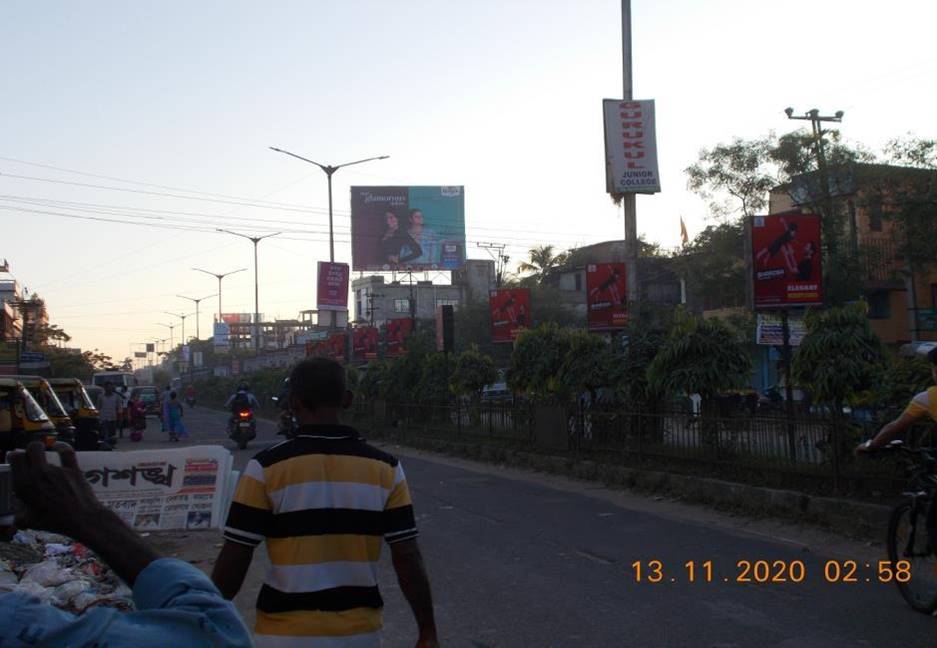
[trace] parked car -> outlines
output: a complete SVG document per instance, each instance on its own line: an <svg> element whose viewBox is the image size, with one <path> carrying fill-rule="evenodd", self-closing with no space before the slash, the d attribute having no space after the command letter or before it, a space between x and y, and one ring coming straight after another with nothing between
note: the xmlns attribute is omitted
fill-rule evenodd
<svg viewBox="0 0 937 648"><path fill-rule="evenodd" d="M130 394L131 400L135 394L144 404L147 415L157 416L161 416L161 399L158 388L154 386L138 386L132 388Z"/></svg>
<svg viewBox="0 0 937 648"><path fill-rule="evenodd" d="M512 394L505 382L498 382L485 386L482 391L481 400L484 403L498 403L507 401L511 399Z"/></svg>

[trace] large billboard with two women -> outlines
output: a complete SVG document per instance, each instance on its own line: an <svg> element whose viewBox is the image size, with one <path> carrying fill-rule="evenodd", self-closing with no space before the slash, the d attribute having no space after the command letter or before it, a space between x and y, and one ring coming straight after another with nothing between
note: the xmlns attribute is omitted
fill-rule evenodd
<svg viewBox="0 0 937 648"><path fill-rule="evenodd" d="M351 200L352 268L357 271L401 271L458 270L464 265L466 249L464 206L464 186L419 186L411 187L389 186L385 187L351 187Z"/></svg>

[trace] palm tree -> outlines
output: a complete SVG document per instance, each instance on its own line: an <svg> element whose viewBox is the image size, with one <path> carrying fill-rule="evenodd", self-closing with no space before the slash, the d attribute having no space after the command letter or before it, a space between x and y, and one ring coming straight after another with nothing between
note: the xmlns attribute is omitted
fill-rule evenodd
<svg viewBox="0 0 937 648"><path fill-rule="evenodd" d="M552 245L543 245L529 250L529 262L521 262L518 267L518 271L522 273L531 273L526 279L534 280L541 285L559 268L565 264L568 257L567 253L554 254L554 246Z"/></svg>

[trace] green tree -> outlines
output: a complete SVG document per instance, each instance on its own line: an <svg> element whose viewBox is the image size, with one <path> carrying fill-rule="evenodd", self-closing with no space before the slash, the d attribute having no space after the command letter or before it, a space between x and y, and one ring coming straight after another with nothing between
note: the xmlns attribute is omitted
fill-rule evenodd
<svg viewBox="0 0 937 648"><path fill-rule="evenodd" d="M648 368L649 387L660 394L699 394L702 399L701 408L704 415L714 413L714 398L722 391L745 386L751 367L751 361L737 332L718 318L706 319L680 312L676 316L675 325Z"/></svg>
<svg viewBox="0 0 937 648"><path fill-rule="evenodd" d="M885 358L880 340L871 329L867 317L867 306L862 302L841 307L808 311L805 322L807 333L793 358L792 370L794 381L809 391L813 400L818 403L831 406L834 416L840 416L843 406L849 404L855 404L863 393L875 387L882 377Z"/></svg>
<svg viewBox="0 0 937 648"><path fill-rule="evenodd" d="M576 399L584 393L589 393L591 403L595 402L597 389L611 385L612 375L611 367L612 357L610 345L605 337L582 330L572 330L567 335L566 343L567 348L557 373L558 392L570 399Z"/></svg>
<svg viewBox="0 0 937 648"><path fill-rule="evenodd" d="M746 305L746 285L749 280L745 258L745 229L741 220L708 226L675 256L675 263L687 283L687 291L694 303L705 309L740 306Z"/></svg>
<svg viewBox="0 0 937 648"><path fill-rule="evenodd" d="M440 352L432 352L427 355L423 365L422 375L416 387L416 400L423 403L438 404L448 404L451 398L449 384L453 369L453 363L448 354Z"/></svg>
<svg viewBox="0 0 937 648"><path fill-rule="evenodd" d="M457 356L449 383L452 392L460 396L469 396L476 402L480 401L481 394L484 387L497 381L499 375L491 357L481 352L477 346L473 346Z"/></svg>
<svg viewBox="0 0 937 648"><path fill-rule="evenodd" d="M535 399L547 399L556 395L558 391L557 375L569 348L569 331L551 322L547 322L520 334L515 343L507 376L507 382L512 391L524 394Z"/></svg>
<svg viewBox="0 0 937 648"><path fill-rule="evenodd" d="M521 282L527 284L542 284L554 275L566 262L567 257L566 253L557 253L553 244L539 246L529 250L529 260L519 264L518 272L529 274Z"/></svg>
<svg viewBox="0 0 937 648"><path fill-rule="evenodd" d="M697 162L686 169L688 188L708 201L711 213L716 217L727 218L737 214L741 216L750 216L764 209L767 205L768 192L778 183L776 170L771 163L771 152L775 144L774 135L747 141L736 137L730 144L719 144L710 149L701 149ZM722 199L727 194L729 199Z"/></svg>

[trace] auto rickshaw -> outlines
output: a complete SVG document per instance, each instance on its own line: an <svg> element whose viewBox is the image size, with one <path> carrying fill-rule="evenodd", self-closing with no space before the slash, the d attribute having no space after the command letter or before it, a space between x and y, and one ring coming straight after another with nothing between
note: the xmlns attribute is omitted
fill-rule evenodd
<svg viewBox="0 0 937 648"><path fill-rule="evenodd" d="M18 381L10 378L0 377L0 455L15 448L23 448L31 442L37 440L43 442L47 448L51 448L57 440L57 433L54 425L27 389Z"/></svg>
<svg viewBox="0 0 937 648"><path fill-rule="evenodd" d="M101 449L100 444L100 415L84 386L78 378L50 378L48 381L71 418L76 428L74 445L76 450L80 451Z"/></svg>
<svg viewBox="0 0 937 648"><path fill-rule="evenodd" d="M74 444L75 438L75 425L47 379L34 375L19 375L10 377L19 381L30 393L43 409L56 428L59 440Z"/></svg>

